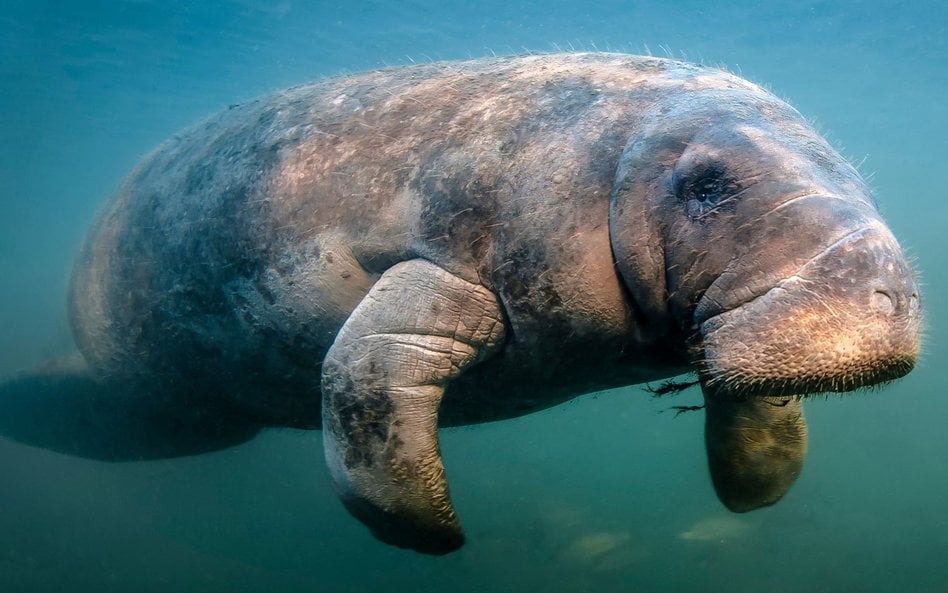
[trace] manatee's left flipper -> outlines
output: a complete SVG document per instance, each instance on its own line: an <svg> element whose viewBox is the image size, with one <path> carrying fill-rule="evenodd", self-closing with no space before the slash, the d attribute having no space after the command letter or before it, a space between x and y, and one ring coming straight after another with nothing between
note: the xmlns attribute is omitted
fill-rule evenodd
<svg viewBox="0 0 948 593"><path fill-rule="evenodd" d="M797 399L757 398L738 400L706 395L706 444L712 481L719 498L726 507L735 512L745 512L774 504L787 492L801 471L807 448L807 433L801 401Z"/></svg>
<svg viewBox="0 0 948 593"><path fill-rule="evenodd" d="M322 381L323 436L326 456L336 490L349 511L367 525L378 540L432 554L445 554L463 545L464 537L450 500L437 437L438 410L446 383L498 348L504 336L504 321L495 295L482 286L464 280L425 260L412 260L398 264L385 272L345 323L324 361Z"/></svg>

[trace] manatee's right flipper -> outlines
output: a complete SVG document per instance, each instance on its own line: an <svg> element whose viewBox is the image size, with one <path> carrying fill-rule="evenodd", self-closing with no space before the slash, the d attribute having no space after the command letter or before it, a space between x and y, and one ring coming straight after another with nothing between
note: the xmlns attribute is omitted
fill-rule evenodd
<svg viewBox="0 0 948 593"><path fill-rule="evenodd" d="M336 490L347 509L369 527L373 534L384 542L432 554L444 554L462 546L464 538L449 497L437 436L438 410L446 383L495 350L504 338L504 322L496 297L486 288L468 282L425 260L410 260L388 269L346 321L323 364L322 394L323 434L326 456Z"/></svg>
<svg viewBox="0 0 948 593"><path fill-rule="evenodd" d="M260 427L221 407L207 402L199 404L177 394L160 395L133 392L128 389L96 382L77 354L0 383L0 438L69 455L105 461L132 461L192 455L231 447L251 439L259 432Z"/></svg>
<svg viewBox="0 0 948 593"><path fill-rule="evenodd" d="M736 400L706 395L706 445L712 481L719 498L726 507L735 512L745 512L774 504L787 492L801 472L807 445L807 434L801 401L797 399L755 398Z"/></svg>

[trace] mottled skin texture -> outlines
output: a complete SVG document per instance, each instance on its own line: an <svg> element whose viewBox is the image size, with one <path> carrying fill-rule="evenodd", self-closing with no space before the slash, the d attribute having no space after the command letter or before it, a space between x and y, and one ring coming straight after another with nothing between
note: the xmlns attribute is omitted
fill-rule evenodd
<svg viewBox="0 0 948 593"><path fill-rule="evenodd" d="M877 212L860 176L793 109L750 82L717 70L666 60L611 54L565 54L412 66L323 81L236 106L166 143L138 166L99 219L77 264L69 300L77 341L93 372L104 381L190 402L226 417L260 424L323 428L327 460L342 501L383 541L435 554L460 547L463 537L448 494L435 428L512 417L548 407L586 392L698 371L707 398L707 441L712 476L723 503L740 512L773 503L784 494L800 470L807 440L799 396L818 391L847 390L900 376L911 369L918 351L919 301L913 273Z"/></svg>

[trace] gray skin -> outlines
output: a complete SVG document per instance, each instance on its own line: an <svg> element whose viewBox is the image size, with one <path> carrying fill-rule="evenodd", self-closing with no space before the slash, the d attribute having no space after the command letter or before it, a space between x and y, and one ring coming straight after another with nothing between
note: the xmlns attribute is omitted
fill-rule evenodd
<svg viewBox="0 0 948 593"><path fill-rule="evenodd" d="M793 109L761 88L726 72L670 60L612 54L556 54L413 66L321 81L231 108L161 146L138 166L102 214L77 261L69 308L77 341L94 377L230 423L322 428L327 463L342 503L382 541L428 553L449 553L464 542L450 499L438 444L437 427L492 421L544 409L584 393L697 372L706 398L706 440L713 483L723 503L737 512L772 504L786 492L800 471L807 443L800 399L809 393L850 390L900 377L912 368L919 349L920 307L915 276L857 173Z"/></svg>

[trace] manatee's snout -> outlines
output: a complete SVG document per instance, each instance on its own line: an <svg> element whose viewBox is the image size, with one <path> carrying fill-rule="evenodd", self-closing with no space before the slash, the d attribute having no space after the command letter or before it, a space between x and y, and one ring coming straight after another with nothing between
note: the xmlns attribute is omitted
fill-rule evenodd
<svg viewBox="0 0 948 593"><path fill-rule="evenodd" d="M894 338L900 338L905 341L904 348L912 351L912 360L918 353L918 324L920 316L919 292L916 277L892 234L879 223L853 232L838 241L812 262L813 276L839 280L827 283L827 298L851 303L858 308L861 298L866 309L865 313L868 318L878 317L882 323L888 322Z"/></svg>
<svg viewBox="0 0 948 593"><path fill-rule="evenodd" d="M877 219L844 234L803 265L796 273L775 281L770 289L735 307L705 319L700 323L703 351L702 379L707 392L749 396L780 396L832 391L847 391L901 377L913 368L920 348L921 308L916 276L891 232Z"/></svg>
<svg viewBox="0 0 948 593"><path fill-rule="evenodd" d="M892 317L894 322L910 326L917 326L920 316L920 295L917 281L905 258L893 252L891 243L880 242L875 248L878 255L878 265L870 270L869 295L868 303L871 312ZM903 336L914 339L916 354L918 346L916 334ZM865 239L870 247L875 238L871 235ZM875 277L870 276L875 270Z"/></svg>

